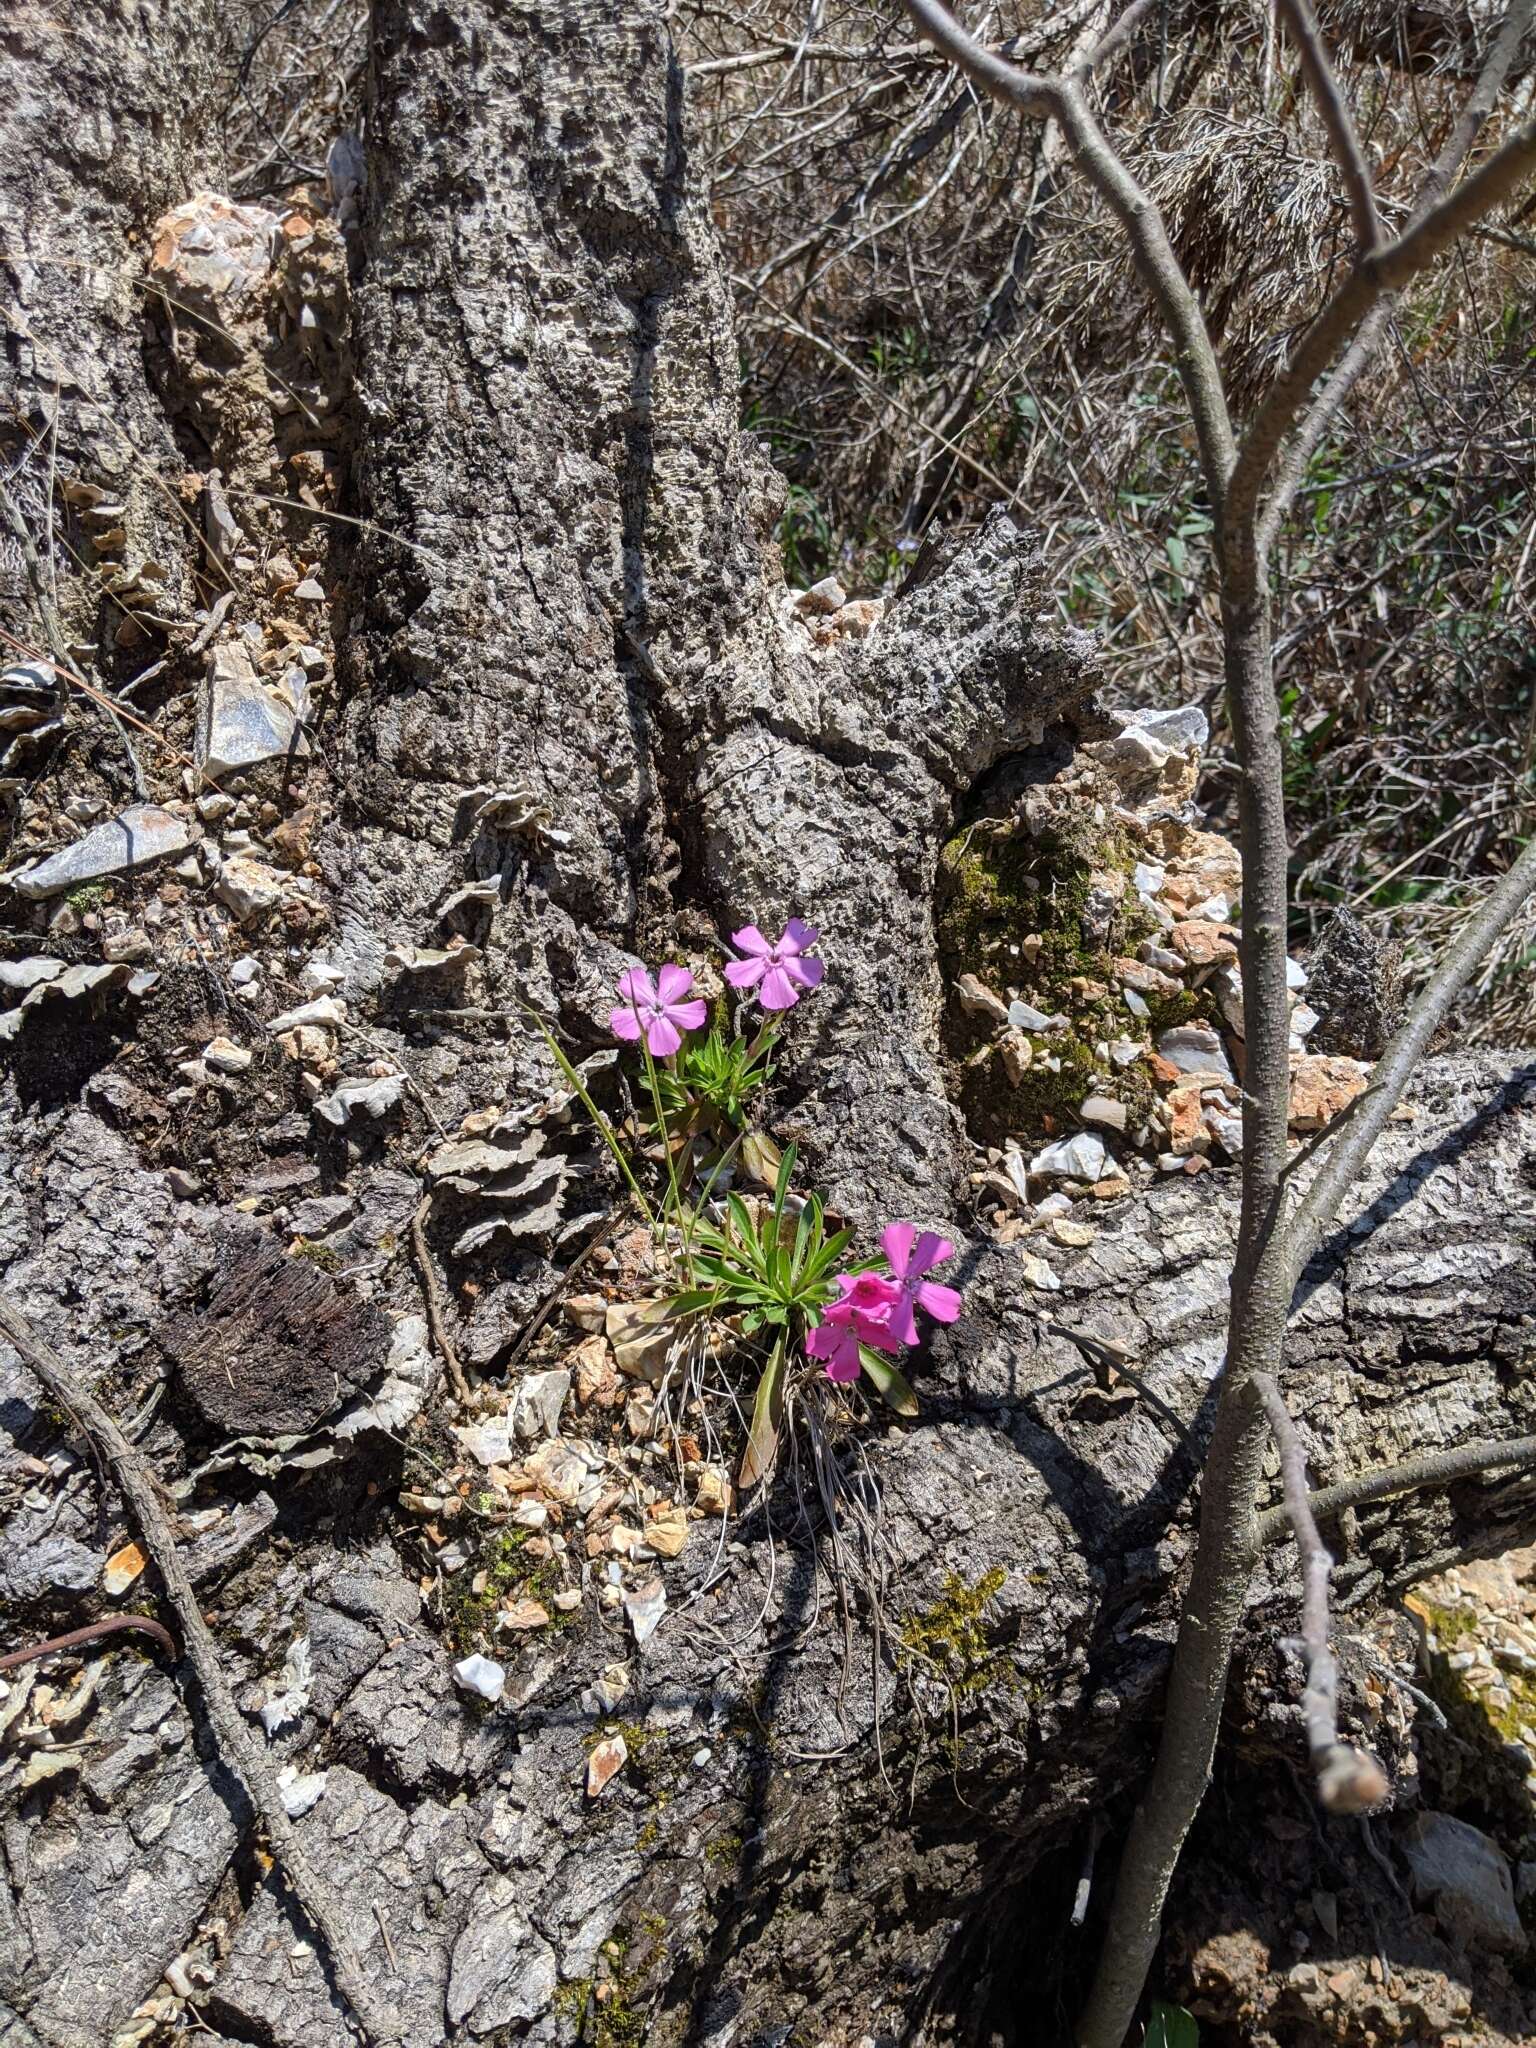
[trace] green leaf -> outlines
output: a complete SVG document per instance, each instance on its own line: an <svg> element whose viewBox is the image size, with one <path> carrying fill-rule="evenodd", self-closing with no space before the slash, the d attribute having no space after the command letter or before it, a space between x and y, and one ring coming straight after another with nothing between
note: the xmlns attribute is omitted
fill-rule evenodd
<svg viewBox="0 0 1536 2048"><path fill-rule="evenodd" d="M1186 2009L1154 1999L1146 2031L1144 2048L1198 2048L1199 2030L1197 2021Z"/></svg>
<svg viewBox="0 0 1536 2048"><path fill-rule="evenodd" d="M782 1338L774 1346L758 1384L748 1441L744 1451L738 1476L739 1483L744 1489L756 1485L766 1477L773 1463L783 1414L783 1387L785 1348Z"/></svg>
<svg viewBox="0 0 1536 2048"><path fill-rule="evenodd" d="M898 1415L914 1418L919 1412L918 1399L906 1379L886 1355L862 1344L859 1348L860 1362L866 1375L882 1398Z"/></svg>

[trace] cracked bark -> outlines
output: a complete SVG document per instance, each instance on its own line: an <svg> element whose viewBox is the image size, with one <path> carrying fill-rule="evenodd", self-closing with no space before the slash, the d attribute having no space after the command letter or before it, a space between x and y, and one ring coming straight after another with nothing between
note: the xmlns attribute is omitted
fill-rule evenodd
<svg viewBox="0 0 1536 2048"><path fill-rule="evenodd" d="M904 596L871 642L817 659L779 617L775 479L739 429L728 304L661 14L376 0L366 262L357 293L357 511L373 523L347 557L333 821L323 851L350 996L441 1118L541 1093L549 1074L539 1042L514 1024L425 1022L385 983L383 952L402 935L429 944L445 899L468 879L495 878L498 902L482 929L487 1010L534 1002L584 1051L597 1043L622 961L798 909L827 930L828 988L795 1018L792 1127L829 1198L862 1223L908 1213L965 1236L965 1136L944 1091L931 902L938 849L990 766L1092 723L1092 650L1058 629L1030 540L1000 516ZM1195 1508L1191 1451L1149 1402L1101 1393L1064 1327L1128 1347L1138 1375L1202 1446L1223 1336L1236 1203L1219 1175L1112 1209L1048 1302L1024 1286L1016 1253L966 1242L967 1319L931 1345L916 1426L870 1435L898 1620L1000 1565L1007 1576L987 1622L998 1678L966 1697L954 1769L944 1700L857 1616L849 1666L803 1541L770 1553L759 1521L724 1584L652 1639L623 1715L667 1714L665 1803L624 1777L597 1809L582 1800L587 1687L622 1647L594 1619L512 1658L515 1710L478 1722L463 1712L369 1479L391 1484L390 1451L361 1448L318 1475L281 1474L282 1545L217 1593L237 1696L301 1627L315 1648L315 1701L280 1748L327 1762L331 1787L298 1831L358 1914L349 1934L420 2048L451 2040L570 2041L570 1998L614 1934L655 2040L747 2044L791 2024L808 2039L1013 2040L1050 1977L1027 1933L1065 1923L1089 1814L1122 1816L1145 1759ZM1313 1258L1293 1326L1288 1397L1318 1485L1427 1447L1532 1430L1532 1071L1488 1058L1434 1061L1377 1156L1356 1214ZM6 1814L6 2047L85 2048L111 2036L217 1898L234 1922L204 2016L227 2039L320 2048L344 2038L341 2017L278 1894L240 1863L245 1902L228 1907L234 1831L165 1680L121 1654L102 1658L106 1750L72 1793ZM238 1181L183 1204L98 1093L39 1103L6 1078L0 1133L15 1168L0 1196L2 1282L88 1382L139 1390ZM1496 1476L1358 1510L1334 1580L1340 1610L1365 1617L1432 1558L1504 1547L1536 1528L1531 1480ZM471 1367L503 1357L549 1275L541 1258L498 1263L453 1335ZM561 849L463 824L466 792L531 786L572 837ZM352 1165L364 1201L414 1214L421 1121L400 1138L369 1135ZM1342 1718L1393 1766L1411 1745L1343 1651ZM1249 1600L1257 1640L1292 1621L1293 1574L1267 1556ZM56 1441L9 1357L0 1360L6 1428L30 1450ZM76 1471L51 1526L87 1551L103 1541L91 1474ZM175 1394L145 1448L175 1471L183 1413ZM386 1305L417 1306L406 1257L380 1270ZM181 196L171 179L110 232ZM705 1565L691 1557L671 1580L675 1610ZM884 1714L888 1780L871 1736Z"/></svg>

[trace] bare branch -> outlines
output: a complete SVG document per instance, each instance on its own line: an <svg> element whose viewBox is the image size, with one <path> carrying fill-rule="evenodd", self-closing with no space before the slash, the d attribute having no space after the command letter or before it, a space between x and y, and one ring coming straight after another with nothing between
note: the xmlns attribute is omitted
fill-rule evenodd
<svg viewBox="0 0 1536 2048"><path fill-rule="evenodd" d="M1254 522L1257 503L1277 451L1318 378L1384 295L1402 288L1515 191L1536 168L1536 120L1524 122L1483 165L1412 222L1396 240L1364 258L1315 319L1275 381L1252 422L1231 473L1225 511L1231 528L1239 533Z"/></svg>
<svg viewBox="0 0 1536 2048"><path fill-rule="evenodd" d="M348 1916L327 1878L310 1861L284 1805L273 1774L235 1700L193 1586L158 1498L151 1470L112 1417L78 1381L65 1362L12 1303L0 1297L0 1332L55 1401L72 1416L97 1454L110 1469L176 1611L188 1657L196 1673L219 1756L243 1790L262 1825L285 1882L330 1955L336 1986L370 2041L389 2044L399 2039L399 2025L379 1998L345 1930Z"/></svg>
<svg viewBox="0 0 1536 2048"><path fill-rule="evenodd" d="M1293 1289L1321 1237L1357 1178L1419 1061L1455 1001L1493 943L1536 888L1536 840L1532 839L1460 933L1419 995L1373 1073L1371 1102L1341 1131L1292 1216L1288 1231L1291 1285Z"/></svg>
<svg viewBox="0 0 1536 2048"><path fill-rule="evenodd" d="M1296 46L1303 71L1322 120L1346 190L1353 222L1358 253L1363 257L1379 247L1382 237L1369 168L1355 125L1330 62L1308 0L1277 0L1277 9Z"/></svg>
<svg viewBox="0 0 1536 2048"><path fill-rule="evenodd" d="M1259 523L1258 547L1261 558L1268 555L1310 461L1330 425L1373 356L1391 313L1391 299L1383 298L1367 316L1335 371L1314 399L1286 456L1268 505ZM1514 0L1458 121L1420 189L1411 217L1420 219L1438 201L1461 166L1491 112L1536 13L1536 0Z"/></svg>
<svg viewBox="0 0 1536 2048"><path fill-rule="evenodd" d="M1124 227L1138 270L1159 308L1174 344L1176 364L1191 408L1208 492L1219 507L1234 457L1235 445L1218 364L1196 295L1182 272L1157 206L1126 168L1099 126L1077 81L1026 72L984 48L935 0L903 0L908 13L921 32L964 73L993 96L1036 118L1057 120L1081 169Z"/></svg>
<svg viewBox="0 0 1536 2048"><path fill-rule="evenodd" d="M1301 1706L1320 1801L1333 1813L1360 1813L1382 1803L1390 1787L1378 1759L1339 1738L1337 1722L1337 1666L1329 1642L1328 1584L1333 1561L1319 1534L1310 1503L1304 1454L1296 1430L1272 1375L1258 1373L1252 1384L1265 1409L1279 1452L1286 1509L1295 1536L1302 1570L1302 1647L1308 1673Z"/></svg>
<svg viewBox="0 0 1536 2048"><path fill-rule="evenodd" d="M1160 4L1162 0L1131 0L1129 4L1084 58L1070 69L1068 76L1076 80L1085 80L1092 74L1101 69L1131 41L1143 21Z"/></svg>
<svg viewBox="0 0 1536 2048"><path fill-rule="evenodd" d="M1319 1521L1331 1519L1349 1510L1386 1498L1426 1488L1448 1485L1506 1467L1536 1466L1536 1435L1495 1442L1476 1442L1424 1455L1390 1467L1374 1468L1309 1494L1310 1513ZM1267 1543L1282 1537L1290 1526L1288 1509L1277 1508L1262 1514L1259 1525L1260 1538Z"/></svg>
<svg viewBox="0 0 1536 2048"><path fill-rule="evenodd" d="M1415 208L1416 218L1428 212L1441 198L1459 171L1494 106L1529 30L1536 7L1536 0L1513 0L1468 101L1421 189Z"/></svg>

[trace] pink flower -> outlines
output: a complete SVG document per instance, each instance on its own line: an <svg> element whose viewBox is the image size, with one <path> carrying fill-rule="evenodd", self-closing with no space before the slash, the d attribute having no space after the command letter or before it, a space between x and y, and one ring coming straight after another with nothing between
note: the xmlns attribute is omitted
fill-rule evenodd
<svg viewBox="0 0 1536 2048"><path fill-rule="evenodd" d="M873 1273L835 1276L841 1296L824 1310L822 1322L806 1336L806 1349L809 1356L824 1361L827 1378L846 1383L857 1379L860 1372L859 1346L864 1344L889 1353L900 1348L888 1321L900 1298L900 1289L884 1276Z"/></svg>
<svg viewBox="0 0 1536 2048"><path fill-rule="evenodd" d="M806 952L818 942L819 933L794 916L790 918L778 940L770 943L756 926L748 925L732 934L732 944L747 957L729 962L724 969L727 981L739 990L760 986L760 999L763 1009L780 1012L797 1004L801 990L814 990L821 982L825 963Z"/></svg>
<svg viewBox="0 0 1536 2048"><path fill-rule="evenodd" d="M659 1058L677 1052L684 1032L704 1025L708 1009L704 999L685 1000L694 983L691 973L673 963L661 966L655 981L643 966L625 971L616 987L623 1004L610 1012L610 1026L616 1037L633 1043L643 1035L650 1052Z"/></svg>
<svg viewBox="0 0 1536 2048"><path fill-rule="evenodd" d="M934 1266L954 1256L954 1244L932 1232L918 1232L911 1222L889 1224L882 1236L882 1243L897 1295L888 1313L889 1328L902 1345L916 1344L919 1334L913 1311L914 1303L937 1321L950 1324L960 1316L963 1300L958 1290L922 1277Z"/></svg>

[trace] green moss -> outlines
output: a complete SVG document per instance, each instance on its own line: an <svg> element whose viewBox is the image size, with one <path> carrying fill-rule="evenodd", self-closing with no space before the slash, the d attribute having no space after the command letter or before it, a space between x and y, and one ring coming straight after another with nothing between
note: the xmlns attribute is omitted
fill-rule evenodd
<svg viewBox="0 0 1536 2048"><path fill-rule="evenodd" d="M1086 1094L1099 1091L1125 1103L1132 1123L1140 1123L1151 1106L1151 1076L1139 1069L1106 1071L1095 1047L1125 1034L1131 1022L1112 988L1114 958L1130 955L1155 927L1136 891L1128 887L1101 937L1090 937L1085 926L1095 873L1130 873L1138 853L1123 827L1070 813L1041 835L1001 830L986 819L954 836L942 853L936 921L942 967L951 984L963 973L975 973L990 987L1019 987L1038 1008L1069 1018L1069 1029L1030 1036L1032 1062L1015 1084L991 1044L992 1027L949 1004L944 1021L948 1048L959 1067L958 1099L976 1138L996 1143L1015 1133L1054 1133L1073 1127ZM1164 998L1177 1023L1199 1013L1199 999Z"/></svg>
<svg viewBox="0 0 1536 2048"><path fill-rule="evenodd" d="M970 1697L1000 1683L1012 1690L1018 1683L1018 1675L1003 1653L989 1643L983 1617L986 1609L1005 1583L1006 1572L996 1566L970 1585L958 1574L947 1575L941 1598L926 1610L905 1619L898 1635L905 1650L928 1670L944 1677L956 1695Z"/></svg>
<svg viewBox="0 0 1536 2048"><path fill-rule="evenodd" d="M342 1261L337 1249L320 1241L300 1239L294 1247L292 1255L306 1260L323 1271L334 1273L340 1269Z"/></svg>
<svg viewBox="0 0 1536 2048"><path fill-rule="evenodd" d="M107 886L101 882L92 882L82 885L67 895L66 902L71 909L81 914L99 909L108 898Z"/></svg>
<svg viewBox="0 0 1536 2048"><path fill-rule="evenodd" d="M490 1531L475 1558L445 1582L442 1598L447 1637L462 1656L484 1645L492 1635L499 1610L510 1595L539 1601L551 1613L551 1630L571 1621L552 1607L553 1597L565 1583L555 1561L530 1559L524 1553L530 1532L520 1527ZM473 1587L483 1572L484 1582L479 1593Z"/></svg>
<svg viewBox="0 0 1536 2048"><path fill-rule="evenodd" d="M575 2023L577 2040L593 2048L643 2048L649 2036L649 2016L637 2001L638 1976L626 1968L630 1938L618 1935L604 1944L602 1954L607 1973L575 1980L558 1988L552 2002L556 2015ZM639 1921L639 1930L658 1943L666 1935L666 1922L659 1914L648 1913Z"/></svg>

